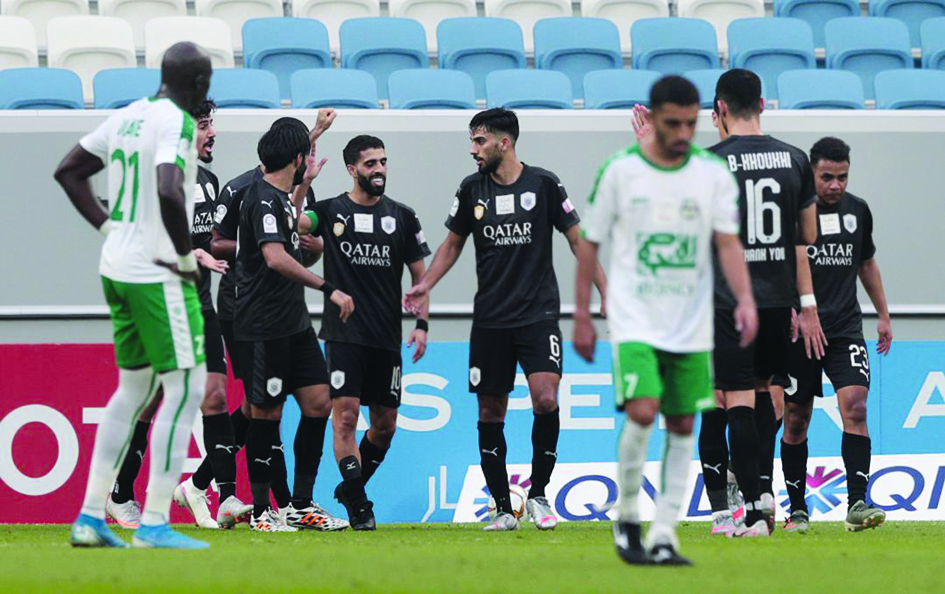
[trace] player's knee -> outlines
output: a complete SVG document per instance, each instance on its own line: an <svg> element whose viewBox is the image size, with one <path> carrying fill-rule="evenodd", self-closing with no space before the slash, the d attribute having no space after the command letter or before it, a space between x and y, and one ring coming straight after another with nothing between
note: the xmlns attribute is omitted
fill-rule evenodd
<svg viewBox="0 0 945 594"><path fill-rule="evenodd" d="M227 404L225 386L222 386L215 382L211 382L207 387L204 400L201 406L201 411L203 415L211 415L225 413L227 412Z"/></svg>
<svg viewBox="0 0 945 594"><path fill-rule="evenodd" d="M648 398L646 399L633 400L626 405L626 412L628 419L642 426L647 427L653 424L659 411L659 403L656 399Z"/></svg>
<svg viewBox="0 0 945 594"><path fill-rule="evenodd" d="M694 416L690 415L686 416L678 416L666 417L666 427L668 432L678 435L687 436L693 434L694 422Z"/></svg>
<svg viewBox="0 0 945 594"><path fill-rule="evenodd" d="M383 448L389 447L396 431L396 417L392 419L385 418L379 419L371 426L371 440L374 444Z"/></svg>
<svg viewBox="0 0 945 594"><path fill-rule="evenodd" d="M865 424L867 420L867 408L865 399L857 399L849 404L846 408L844 419L846 423L856 426Z"/></svg>
<svg viewBox="0 0 945 594"><path fill-rule="evenodd" d="M356 432L359 415L358 410L349 408L335 407L333 418L333 430L337 433L345 435L352 435Z"/></svg>
<svg viewBox="0 0 945 594"><path fill-rule="evenodd" d="M547 414L552 412L558 407L556 395L552 389L541 393L534 397L533 398L533 406L535 414Z"/></svg>
<svg viewBox="0 0 945 594"><path fill-rule="evenodd" d="M785 410L784 423L784 429L786 437L790 438L795 443L803 440L806 436L809 420L806 415L793 411L790 406Z"/></svg>

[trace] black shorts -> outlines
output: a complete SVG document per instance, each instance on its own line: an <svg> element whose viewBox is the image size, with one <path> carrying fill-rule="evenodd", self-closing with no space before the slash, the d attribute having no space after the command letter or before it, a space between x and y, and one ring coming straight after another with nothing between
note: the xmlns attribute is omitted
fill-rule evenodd
<svg viewBox="0 0 945 594"><path fill-rule="evenodd" d="M513 391L517 368L520 364L526 377L534 373L545 372L561 375L563 360L561 333L557 320L547 320L525 326L508 328L481 328L474 325L471 332L469 366L469 389L471 393L491 395L506 395Z"/></svg>
<svg viewBox="0 0 945 594"><path fill-rule="evenodd" d="M345 342L327 341L325 347L330 380L330 395L332 399L340 397L358 397L363 405L376 404L392 408L399 408L401 400L402 370L402 353L384 349Z"/></svg>
<svg viewBox="0 0 945 594"><path fill-rule="evenodd" d="M243 374L242 378L247 400L253 405L265 408L274 406L284 403L288 395L300 388L328 383L327 367L313 328L308 329L290 336L266 341L237 341L237 351L240 357Z"/></svg>
<svg viewBox="0 0 945 594"><path fill-rule="evenodd" d="M227 371L227 365L224 342L220 322L215 311L211 308L202 311L204 322L204 343L206 358L207 371L210 373L218 373L226 375Z"/></svg>
<svg viewBox="0 0 945 594"><path fill-rule="evenodd" d="M824 357L820 360L807 358L803 341L799 340L791 346L790 373L791 386L785 389L785 400L797 404L806 404L816 396L823 397L823 375L825 374L836 391L849 386L859 386L870 387L870 373L868 352L863 338L830 338L826 347Z"/></svg>
<svg viewBox="0 0 945 594"><path fill-rule="evenodd" d="M233 329L234 320L218 319L226 350L233 372L234 377L242 380L239 353Z"/></svg>
<svg viewBox="0 0 945 594"><path fill-rule="evenodd" d="M734 324L733 309L715 309L715 341L714 358L715 386L716 390L733 391L754 390L758 380L767 380L775 376L787 376L789 363L791 339L790 335L791 319L791 308L783 308L758 309L759 328L757 337L753 344L741 349L739 345L741 338Z"/></svg>

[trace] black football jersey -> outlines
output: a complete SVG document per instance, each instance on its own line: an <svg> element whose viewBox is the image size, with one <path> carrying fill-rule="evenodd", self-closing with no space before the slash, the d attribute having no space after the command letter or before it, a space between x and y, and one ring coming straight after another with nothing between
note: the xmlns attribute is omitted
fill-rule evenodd
<svg viewBox="0 0 945 594"><path fill-rule="evenodd" d="M817 243L807 248L820 321L827 339L838 338L862 338L862 316L857 297L857 281L860 264L874 257L876 249L872 237L873 222L871 212L866 202L847 192L834 206L818 202Z"/></svg>
<svg viewBox="0 0 945 594"><path fill-rule="evenodd" d="M560 315L560 295L553 264L552 237L555 229L563 232L579 222L579 218L560 180L550 171L525 165L520 177L512 185L504 186L497 183L488 175L477 173L464 179L455 197L446 225L449 230L466 238L472 233L475 246L478 288L475 298L473 324L485 328L524 326L543 320L557 320Z"/></svg>
<svg viewBox="0 0 945 594"><path fill-rule="evenodd" d="M769 136L731 136L708 150L725 159L739 184L740 234L752 281L756 303L758 308L791 307L796 293L796 266L791 263L796 257L795 247L800 210L812 204L816 197L813 174L807 155L799 149ZM715 306L719 308L735 308L736 301L729 287L716 257L714 261L715 273Z"/></svg>
<svg viewBox="0 0 945 594"><path fill-rule="evenodd" d="M198 166L197 178L194 197L194 217L191 232L191 238L194 249L200 248L211 254L211 234L217 196L219 192L218 179L212 172L202 166ZM198 290L202 310L213 310L213 302L211 292L211 271L199 265L200 279Z"/></svg>
<svg viewBox="0 0 945 594"><path fill-rule="evenodd" d="M402 279L405 266L422 259L430 254L419 219L412 209L386 196L370 207L358 205L345 193L333 198L317 202L314 209L318 217L318 226L312 233L324 239L323 259L325 279L354 300L355 312L346 322L341 322L339 309L326 295L320 335L323 340L345 342L400 351L402 340Z"/></svg>
<svg viewBox="0 0 945 594"><path fill-rule="evenodd" d="M248 186L242 196L238 233L234 335L239 340L269 340L290 336L311 327L310 317L304 296L304 287L268 267L261 248L267 242L281 242L287 253L301 263L302 259L296 215L289 194L271 185L263 179L257 179Z"/></svg>

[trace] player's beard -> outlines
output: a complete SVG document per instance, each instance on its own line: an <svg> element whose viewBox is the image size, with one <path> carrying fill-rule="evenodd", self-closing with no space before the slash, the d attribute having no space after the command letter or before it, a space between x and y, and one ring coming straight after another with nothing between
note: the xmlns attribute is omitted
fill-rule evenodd
<svg viewBox="0 0 945 594"><path fill-rule="evenodd" d="M386 178L381 175L376 175L371 178L369 178L358 173L358 177L357 178L358 184L368 195L377 197L383 195L386 187ZM379 177L385 182L379 186L372 185L372 179Z"/></svg>
<svg viewBox="0 0 945 594"><path fill-rule="evenodd" d="M480 174L489 175L495 173L501 164L502 160L501 155L497 152L485 158L482 162L478 162L478 169Z"/></svg>

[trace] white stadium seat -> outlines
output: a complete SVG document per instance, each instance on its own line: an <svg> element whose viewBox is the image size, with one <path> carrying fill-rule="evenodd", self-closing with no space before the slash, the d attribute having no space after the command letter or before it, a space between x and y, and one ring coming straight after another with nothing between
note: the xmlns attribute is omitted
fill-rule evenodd
<svg viewBox="0 0 945 594"><path fill-rule="evenodd" d="M172 16L187 16L186 0L98 0L99 15L122 18L130 23L133 29L136 48L142 51L145 47L144 31L146 22L153 18Z"/></svg>
<svg viewBox="0 0 945 594"><path fill-rule="evenodd" d="M340 47L339 34L341 25L346 19L380 16L380 0L293 0L293 16L298 17L315 19L320 21L328 28L331 51L338 51Z"/></svg>
<svg viewBox="0 0 945 594"><path fill-rule="evenodd" d="M582 16L588 17L609 19L617 25L620 37L621 46L623 53L629 53L631 49L630 29L633 23L637 20L645 18L669 17L669 0L581 0L581 6Z"/></svg>
<svg viewBox="0 0 945 594"><path fill-rule="evenodd" d="M683 17L704 19L711 23L716 30L719 50L723 54L727 54L727 33L728 25L734 20L742 18L765 17L765 11L764 0L677 0L679 17Z"/></svg>
<svg viewBox="0 0 945 594"><path fill-rule="evenodd" d="M242 27L246 21L255 18L284 17L282 0L195 0L196 16L216 18L226 22L230 29L235 51L242 51Z"/></svg>
<svg viewBox="0 0 945 594"><path fill-rule="evenodd" d="M146 25L145 31L146 55L146 64L148 68L159 68L164 54L169 47L181 41L191 41L198 44L210 55L213 68L234 68L233 44L229 26L223 21L213 18L184 16L182 17L161 17L150 20Z"/></svg>
<svg viewBox="0 0 945 594"><path fill-rule="evenodd" d="M2 14L6 16L17 16L25 18L31 22L35 31L38 48L46 48L46 26L50 19L57 17L66 16L85 15L89 14L89 0L1 0Z"/></svg>
<svg viewBox="0 0 945 594"><path fill-rule="evenodd" d="M398 17L411 18L420 22L426 30L428 50L436 51L437 41L437 27L441 21L447 18L462 17L473 17L477 16L476 0L389 0L390 17Z"/></svg>
<svg viewBox="0 0 945 594"><path fill-rule="evenodd" d="M47 25L48 47L48 67L68 69L77 73L82 81L84 96L88 102L93 98L93 75L102 70L116 68L136 68L137 64L132 26L120 18L99 16L68 16L51 19Z"/></svg>
<svg viewBox="0 0 945 594"><path fill-rule="evenodd" d="M525 42L525 52L532 52L535 47L535 39L532 33L532 29L539 20L554 17L565 17L574 16L574 12L571 6L571 0L486 0L486 16L513 19L522 29L522 36Z"/></svg>
<svg viewBox="0 0 945 594"><path fill-rule="evenodd" d="M34 26L26 18L0 16L0 70L11 68L38 67L38 53Z"/></svg>

